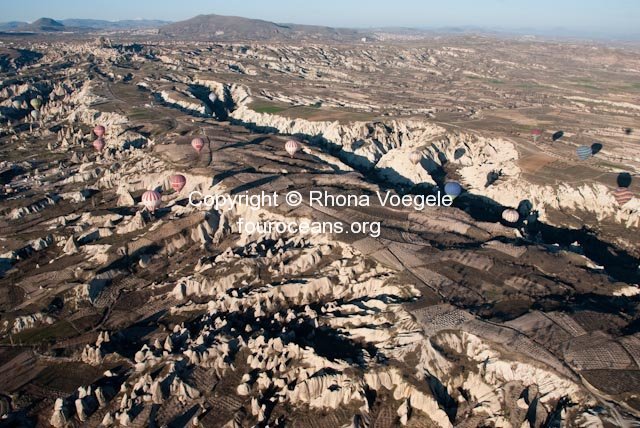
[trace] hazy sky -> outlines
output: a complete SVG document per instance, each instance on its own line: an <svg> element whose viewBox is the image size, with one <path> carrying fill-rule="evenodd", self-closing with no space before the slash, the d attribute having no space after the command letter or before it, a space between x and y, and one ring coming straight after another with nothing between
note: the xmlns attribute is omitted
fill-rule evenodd
<svg viewBox="0 0 640 428"><path fill-rule="evenodd" d="M550 29L560 27L585 33L591 32L616 34L637 33L640 26L640 0L315 0L108 0L0 0L2 11L0 21L20 20L31 21L44 16L57 19L72 18L98 18L111 20L145 18L175 21L210 13L258 18L278 22L358 27L403 26L408 27L433 27L470 25L486 27Z"/></svg>

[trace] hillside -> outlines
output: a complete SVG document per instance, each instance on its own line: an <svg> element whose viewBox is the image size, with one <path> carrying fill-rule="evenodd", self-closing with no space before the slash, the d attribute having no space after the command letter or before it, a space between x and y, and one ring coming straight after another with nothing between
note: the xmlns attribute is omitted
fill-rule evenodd
<svg viewBox="0 0 640 428"><path fill-rule="evenodd" d="M160 28L160 34L167 37L186 39L211 40L249 40L300 39L341 40L354 40L367 35L357 30L347 29L341 29L319 26L291 24L280 24L262 20L239 17L216 15L200 15L190 19L166 25Z"/></svg>

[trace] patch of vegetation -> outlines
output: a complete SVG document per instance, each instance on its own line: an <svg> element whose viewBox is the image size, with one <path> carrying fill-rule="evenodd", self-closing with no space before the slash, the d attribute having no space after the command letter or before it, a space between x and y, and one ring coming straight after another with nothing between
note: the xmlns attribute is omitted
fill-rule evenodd
<svg viewBox="0 0 640 428"><path fill-rule="evenodd" d="M262 102L258 101L251 104L250 107L253 110L258 113L275 114L287 110L288 108L287 106L279 105L274 103L268 102Z"/></svg>
<svg viewBox="0 0 640 428"><path fill-rule="evenodd" d="M34 344L45 342L51 342L57 339L65 338L79 334L68 321L64 320L51 325L40 328L27 329L17 334L13 335L13 343Z"/></svg>

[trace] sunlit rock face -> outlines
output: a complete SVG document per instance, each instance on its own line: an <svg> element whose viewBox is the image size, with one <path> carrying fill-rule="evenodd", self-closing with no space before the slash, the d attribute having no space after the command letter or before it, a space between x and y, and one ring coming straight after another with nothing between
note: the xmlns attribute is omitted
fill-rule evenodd
<svg viewBox="0 0 640 428"><path fill-rule="evenodd" d="M494 53L482 40L398 41L399 36L380 32L370 44L359 37L343 45L312 41L228 43L204 43L174 40L135 44L117 39L33 41L24 44L43 58L25 65L12 63L21 78L2 78L0 132L0 337L6 349L0 355L0 378L7 379L7 422L58 426L325 426L329 427L426 426L631 426L636 420L639 339L636 332L638 294L638 198L619 205L612 193L620 171L637 171L638 157L620 139L618 128L595 121L595 116L616 114L622 122L637 118L637 106L628 93L620 101L560 92L548 83L563 71L536 58L557 54L548 44L504 41L503 53ZM334 194L373 195L379 192L414 196L441 193L449 181L457 181L465 191L448 207L382 207L250 206L204 207L191 204L192 196L322 190ZM239 227L239 223L378 222L380 234L276 231L255 234ZM592 114L593 129L580 135L574 118L559 124L546 116L545 134L534 144L528 131L541 120L526 115L545 104L571 115ZM570 159L577 144L595 137L605 145L586 165ZM532 73L541 94L528 93L512 83ZM640 67L625 49L609 53L629 70ZM500 216L506 207L517 209L521 221L511 225ZM95 125L105 126L104 148L95 150ZM550 143L550 128L566 129L564 140ZM301 149L292 156L284 150L287 140L296 139ZM186 178L182 190L171 187L174 173ZM28 102L42 98L37 120ZM143 197L149 191L160 196L155 206ZM199 152L190 144L196 136L206 143ZM611 71L619 82L631 71ZM557 45L568 59L573 47Z"/></svg>

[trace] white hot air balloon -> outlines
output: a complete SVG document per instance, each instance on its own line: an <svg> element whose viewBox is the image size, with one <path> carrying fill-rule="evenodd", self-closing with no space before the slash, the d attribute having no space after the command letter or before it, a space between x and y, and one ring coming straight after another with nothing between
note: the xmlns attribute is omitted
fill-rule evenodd
<svg viewBox="0 0 640 428"><path fill-rule="evenodd" d="M161 204L161 195L157 191L151 190L147 190L142 196L142 203L149 211L153 213Z"/></svg>
<svg viewBox="0 0 640 428"><path fill-rule="evenodd" d="M290 156L292 157L296 154L299 149L299 144L297 141L293 140L288 140L285 144L285 149Z"/></svg>
<svg viewBox="0 0 640 428"><path fill-rule="evenodd" d="M514 209L508 208L509 209L505 209L502 213L502 217L506 222L513 223L517 223L520 217L518 212Z"/></svg>
<svg viewBox="0 0 640 428"><path fill-rule="evenodd" d="M415 165L419 164L422 161L423 157L422 153L418 151L415 151L410 154L409 158L412 164Z"/></svg>

